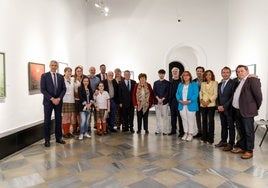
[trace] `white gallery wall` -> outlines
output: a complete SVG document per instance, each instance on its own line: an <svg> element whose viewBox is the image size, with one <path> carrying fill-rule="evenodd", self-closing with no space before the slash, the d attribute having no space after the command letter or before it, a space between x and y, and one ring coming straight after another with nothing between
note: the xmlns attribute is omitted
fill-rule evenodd
<svg viewBox="0 0 268 188"><path fill-rule="evenodd" d="M0 0L0 51L6 53L6 89L7 97L0 100L0 137L10 134L14 132L34 125L43 121L42 94L29 95L28 88L28 62L42 63L46 65L46 71L49 71L49 61L53 59L69 64L73 69L77 64L85 67L84 73L88 74L88 66L96 66L98 71L99 65L103 63L107 65L107 70L113 70L118 67L124 70L128 69L134 71L136 80L139 73L144 72L148 74L148 82L153 83L157 78L157 71L161 68L168 70L168 64L172 61L179 61L195 75L195 67L200 65L215 72L217 81L221 80L220 69L227 64L233 69L239 64L257 64L257 74L262 81L264 101L260 111L260 117L267 119L267 89L268 35L267 11L268 5L267 0L128 0L107 0L111 13L108 17L103 16L93 5L93 0Z"/></svg>
<svg viewBox="0 0 268 188"><path fill-rule="evenodd" d="M71 66L80 64L85 65L87 57L87 17L86 2L82 0L0 0L0 51L5 53L6 57L6 91L7 97L0 100L0 137L18 130L31 126L43 120L42 94L29 95L28 88L28 62L42 63L46 65L46 71L49 71L49 61L53 59L67 63Z"/></svg>
<svg viewBox="0 0 268 188"><path fill-rule="evenodd" d="M262 85L263 98L263 102L261 107L259 111L259 116L254 119L268 119L267 105L268 105L267 97L268 79L267 75L268 65L268 0L229 0L228 15L228 43L227 64L233 69L240 64L248 65L252 64L256 64L256 75L260 78Z"/></svg>
<svg viewBox="0 0 268 188"><path fill-rule="evenodd" d="M111 15L106 17L100 14L94 5L89 6L88 31L88 64L98 66L103 63L107 65L107 70L113 70L118 67L124 70L128 69L134 71L136 81L139 73L144 72L148 74L148 80L151 84L158 78L157 71L161 68L168 70L168 64L172 61L178 60L183 63L186 69L191 71L195 75L195 66L201 65L209 69L215 70L216 74L219 74L219 69L225 64L226 60L227 30L227 1L217 0L134 0L130 1L120 0L107 1L111 11Z"/></svg>

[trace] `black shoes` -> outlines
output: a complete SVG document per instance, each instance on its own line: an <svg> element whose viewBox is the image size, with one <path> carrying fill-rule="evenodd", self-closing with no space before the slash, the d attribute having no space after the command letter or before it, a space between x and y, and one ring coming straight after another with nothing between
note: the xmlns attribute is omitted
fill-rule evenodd
<svg viewBox="0 0 268 188"><path fill-rule="evenodd" d="M58 143L63 144L67 143L63 140L61 139L60 139L55 141Z"/></svg>
<svg viewBox="0 0 268 188"><path fill-rule="evenodd" d="M172 132L168 133L168 135L173 135L177 133L175 132Z"/></svg>
<svg viewBox="0 0 268 188"><path fill-rule="evenodd" d="M46 147L50 147L50 142L49 141L45 141L44 146Z"/></svg>
<svg viewBox="0 0 268 188"><path fill-rule="evenodd" d="M60 139L55 141L58 143L63 144L67 143L63 140L61 139ZM50 141L45 141L44 146L46 147L50 147Z"/></svg>
<svg viewBox="0 0 268 188"><path fill-rule="evenodd" d="M140 134L142 132L139 130L135 133Z"/></svg>
<svg viewBox="0 0 268 188"><path fill-rule="evenodd" d="M201 138L202 136L202 134L201 133L197 133L194 137L193 135L193 138Z"/></svg>
<svg viewBox="0 0 268 188"><path fill-rule="evenodd" d="M130 128L130 131L132 134L135 133L134 129L132 128Z"/></svg>
<svg viewBox="0 0 268 188"><path fill-rule="evenodd" d="M149 131L147 130L144 131L146 132L144 133L149 134Z"/></svg>
<svg viewBox="0 0 268 188"><path fill-rule="evenodd" d="M111 129L110 132L117 132L117 130L113 129Z"/></svg>

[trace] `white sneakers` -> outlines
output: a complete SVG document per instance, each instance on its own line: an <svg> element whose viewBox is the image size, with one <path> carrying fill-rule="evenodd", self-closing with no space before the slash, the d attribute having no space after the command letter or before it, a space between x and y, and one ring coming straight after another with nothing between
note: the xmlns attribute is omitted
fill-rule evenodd
<svg viewBox="0 0 268 188"><path fill-rule="evenodd" d="M185 133L182 138L183 141L184 139L184 142L187 138L187 134Z"/></svg>
<svg viewBox="0 0 268 188"><path fill-rule="evenodd" d="M182 140L187 141L192 141L193 137L193 135L191 134L187 134L185 133L182 138Z"/></svg>
<svg viewBox="0 0 268 188"><path fill-rule="evenodd" d="M78 139L81 140L83 140L83 137L90 138L92 137L87 133L83 134L80 134Z"/></svg>
<svg viewBox="0 0 268 188"><path fill-rule="evenodd" d="M191 134L189 134L186 139L186 141L192 141L193 137L193 135Z"/></svg>
<svg viewBox="0 0 268 188"><path fill-rule="evenodd" d="M86 133L83 135L87 138L91 138L91 136L87 133Z"/></svg>

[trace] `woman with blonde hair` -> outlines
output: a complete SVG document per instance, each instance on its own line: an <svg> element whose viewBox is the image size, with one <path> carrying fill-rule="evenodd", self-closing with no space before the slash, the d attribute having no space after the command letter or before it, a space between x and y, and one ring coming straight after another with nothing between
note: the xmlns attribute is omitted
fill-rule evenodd
<svg viewBox="0 0 268 188"><path fill-rule="evenodd" d="M218 93L218 84L215 80L215 76L213 72L214 71L208 70L204 72L203 77L203 82L201 83L200 96L200 103L202 118L203 130L203 134L201 139L201 143L202 142L212 145L214 142L215 121L214 119L216 107L216 101Z"/></svg>

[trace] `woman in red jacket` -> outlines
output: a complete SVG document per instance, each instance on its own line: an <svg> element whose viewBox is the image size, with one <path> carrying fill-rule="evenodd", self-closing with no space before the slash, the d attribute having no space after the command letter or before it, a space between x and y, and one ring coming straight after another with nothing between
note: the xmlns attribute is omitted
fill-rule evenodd
<svg viewBox="0 0 268 188"><path fill-rule="evenodd" d="M142 121L143 119L143 126L146 134L148 134L149 133L148 128L148 118L149 110L152 106L154 103L154 97L152 88L150 84L146 82L147 80L147 75L144 73L140 73L138 77L139 81L140 82L136 84L134 88L133 95L132 100L133 98L133 104L135 108L137 113L137 117L138 129L137 134L140 134L141 132Z"/></svg>

